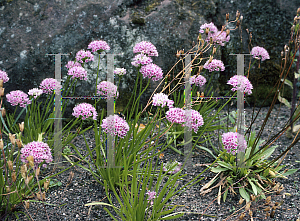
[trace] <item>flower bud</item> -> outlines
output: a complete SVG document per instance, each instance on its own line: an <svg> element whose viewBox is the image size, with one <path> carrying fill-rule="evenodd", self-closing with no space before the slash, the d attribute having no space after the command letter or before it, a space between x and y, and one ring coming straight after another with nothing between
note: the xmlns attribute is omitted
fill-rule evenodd
<svg viewBox="0 0 300 221"><path fill-rule="evenodd" d="M3 97L4 95L4 88L2 87L0 87L0 96Z"/></svg>
<svg viewBox="0 0 300 221"><path fill-rule="evenodd" d="M1 108L1 112L3 118L4 117L6 116L6 110L3 108Z"/></svg>
<svg viewBox="0 0 300 221"><path fill-rule="evenodd" d="M9 133L9 137L10 141L14 146L16 142L15 135L16 134L13 134Z"/></svg>
<svg viewBox="0 0 300 221"><path fill-rule="evenodd" d="M10 171L13 171L13 164L11 160L9 160L8 162L7 160L8 167Z"/></svg>
<svg viewBox="0 0 300 221"><path fill-rule="evenodd" d="M16 139L16 142L19 149L21 149L23 145L20 139Z"/></svg>
<svg viewBox="0 0 300 221"><path fill-rule="evenodd" d="M47 190L49 189L50 179L46 179L46 181L44 183L44 189Z"/></svg>
<svg viewBox="0 0 300 221"><path fill-rule="evenodd" d="M29 200L25 201L25 205L26 209L29 209L29 201L27 201Z"/></svg>
<svg viewBox="0 0 300 221"><path fill-rule="evenodd" d="M226 16L226 20L228 23L229 19L229 13L227 13Z"/></svg>
<svg viewBox="0 0 300 221"><path fill-rule="evenodd" d="M0 87L3 87L3 81L4 80L0 79Z"/></svg>
<svg viewBox="0 0 300 221"><path fill-rule="evenodd" d="M28 160L29 164L33 169L34 165L34 159L32 155L28 156L26 159Z"/></svg>
<svg viewBox="0 0 300 221"><path fill-rule="evenodd" d="M24 122L20 123L19 124L19 128L22 133L24 130Z"/></svg>
<svg viewBox="0 0 300 221"><path fill-rule="evenodd" d="M15 182L16 180L16 172L13 172L11 176L12 176L12 181Z"/></svg>
<svg viewBox="0 0 300 221"><path fill-rule="evenodd" d="M4 144L3 145L3 141L4 140L0 139L0 149L3 150Z"/></svg>
<svg viewBox="0 0 300 221"><path fill-rule="evenodd" d="M208 35L209 31L209 30L208 26L205 30L205 34Z"/></svg>

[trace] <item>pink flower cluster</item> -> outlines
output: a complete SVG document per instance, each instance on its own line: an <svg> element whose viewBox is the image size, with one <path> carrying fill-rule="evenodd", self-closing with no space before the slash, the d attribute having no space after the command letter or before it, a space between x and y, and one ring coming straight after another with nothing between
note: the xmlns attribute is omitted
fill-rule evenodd
<svg viewBox="0 0 300 221"><path fill-rule="evenodd" d="M153 201L156 197L156 192L154 191L147 191L146 193L148 196L147 200L149 201L147 202L151 204L151 207L153 205Z"/></svg>
<svg viewBox="0 0 300 221"><path fill-rule="evenodd" d="M138 67L142 65L146 65L152 63L152 59L144 54L137 54L133 59L133 61L131 63L133 66Z"/></svg>
<svg viewBox="0 0 300 221"><path fill-rule="evenodd" d="M117 115L111 115L103 119L101 127L105 130L106 133L124 138L129 130L129 126L127 122L121 117Z"/></svg>
<svg viewBox="0 0 300 221"><path fill-rule="evenodd" d="M8 82L9 79L7 73L4 71L0 70L0 79L4 80L3 81L3 83L4 83Z"/></svg>
<svg viewBox="0 0 300 221"><path fill-rule="evenodd" d="M231 85L234 87L230 90L235 91L239 90L243 93L248 93L248 95L252 94L252 91L253 87L251 83L248 79L247 77L239 75L234 75L236 76L231 77L227 84Z"/></svg>
<svg viewBox="0 0 300 221"><path fill-rule="evenodd" d="M168 100L168 95L167 95L163 93L158 93L153 96L153 105L155 106L159 106L163 107L167 105L169 108L173 108L174 101L173 101L169 99Z"/></svg>
<svg viewBox="0 0 300 221"><path fill-rule="evenodd" d="M252 57L259 60L260 59L263 61L267 59L270 59L270 57L267 51L267 50L262 47L256 46L257 47L253 47L251 51L251 55L254 56Z"/></svg>
<svg viewBox="0 0 300 221"><path fill-rule="evenodd" d="M121 75L119 76L124 75L126 74L126 69L124 68L117 68L114 70L114 74Z"/></svg>
<svg viewBox="0 0 300 221"><path fill-rule="evenodd" d="M203 76L201 75L197 76L196 75L192 76L189 80L190 84L192 85L194 84L201 87L206 83L206 78Z"/></svg>
<svg viewBox="0 0 300 221"><path fill-rule="evenodd" d="M85 103L81 103L77 105L73 108L73 112L72 115L78 118L81 116L82 116L82 120L84 120L92 116L95 121L97 118L97 113L95 107L94 108L91 104Z"/></svg>
<svg viewBox="0 0 300 221"><path fill-rule="evenodd" d="M87 71L82 67L75 66L71 68L68 71L68 75L71 75L73 79L75 78L79 78L81 80L87 80Z"/></svg>
<svg viewBox="0 0 300 221"><path fill-rule="evenodd" d="M143 75L144 78L148 77L149 79L150 77L153 81L157 81L163 78L163 72L161 68L155 64L152 64L152 63L141 67L140 71Z"/></svg>
<svg viewBox="0 0 300 221"><path fill-rule="evenodd" d="M77 52L76 55L76 61L80 63L84 63L84 62L86 63L90 61L94 61L94 58L93 54L89 51L81 50Z"/></svg>
<svg viewBox="0 0 300 221"><path fill-rule="evenodd" d="M230 38L230 35L227 36L226 32L224 31L220 32L222 31L218 31L217 33L212 36L211 36L213 40L214 43L223 46L225 45L224 42L229 42ZM208 41L208 40L209 39L205 40Z"/></svg>
<svg viewBox="0 0 300 221"><path fill-rule="evenodd" d="M31 101L29 99L27 94L22 91L18 90L14 91L12 91L8 94L6 96L8 102L13 106L21 105L19 106L25 108L27 104L31 104Z"/></svg>
<svg viewBox="0 0 300 221"><path fill-rule="evenodd" d="M100 40L94 40L96 41L92 41L88 46L88 49L91 49L93 53L94 52L101 53L101 52L106 50L110 50L110 48L108 44L107 43L107 42Z"/></svg>
<svg viewBox="0 0 300 221"><path fill-rule="evenodd" d="M170 163L172 162L166 162L168 163L164 164L163 168L163 172L164 170L165 172L169 170L171 171L167 172L170 174L174 174L178 173L181 169L182 163L175 161L174 162ZM173 168L172 170L169 169Z"/></svg>
<svg viewBox="0 0 300 221"><path fill-rule="evenodd" d="M156 47L150 42L144 41L143 41L138 43L134 46L133 51L133 53L139 53L146 54L148 56L156 56L157 58L158 54Z"/></svg>
<svg viewBox="0 0 300 221"><path fill-rule="evenodd" d="M196 133L198 132L198 128L202 126L204 123L203 118L199 112L195 110L191 109L193 110L185 110L185 124L181 125L183 126L187 126L190 131L194 130L195 134Z"/></svg>
<svg viewBox="0 0 300 221"><path fill-rule="evenodd" d="M209 30L209 33L214 34L218 32L218 30L216 26L211 22L212 23L206 23L202 25L201 26L199 32L200 33L205 33L206 28L210 29Z"/></svg>
<svg viewBox="0 0 300 221"><path fill-rule="evenodd" d="M206 40L206 42L210 43L210 38L212 38L214 44L218 44L222 46L224 46L224 42L228 42L230 40L230 36L228 34L228 37L225 31L218 31L217 27L211 22L210 24L206 23L201 26L199 32L201 33L205 33L206 28L210 29L209 30Z"/></svg>
<svg viewBox="0 0 300 221"><path fill-rule="evenodd" d="M32 89L30 89L28 93L29 95L34 96L35 99L42 94L43 94L43 90L42 89L34 88Z"/></svg>
<svg viewBox="0 0 300 221"><path fill-rule="evenodd" d="M60 83L55 79L51 78L48 78L44 79L41 83L39 87L43 90L43 93L49 94L53 93L54 90L60 90L62 87Z"/></svg>
<svg viewBox="0 0 300 221"><path fill-rule="evenodd" d="M220 60L214 59L209 63L209 60L205 63L203 67L204 67L204 68L209 70L209 72L216 71L221 71L219 70L224 71L225 69L224 63Z"/></svg>
<svg viewBox="0 0 300 221"><path fill-rule="evenodd" d="M119 92L117 90L117 86L110 82L106 81L104 81L100 82L97 86L97 94L99 94L103 96L105 96L106 99L109 99L115 97L116 99L119 95Z"/></svg>
<svg viewBox="0 0 300 221"><path fill-rule="evenodd" d="M33 156L34 159L35 169L37 169L39 164L43 162L48 163L52 162L53 160L51 152L51 150L48 145L47 143L37 141L33 141L25 145L24 146L20 151L21 151L21 161L24 163L28 163L28 161L26 158L30 156ZM46 164L44 164L43 167L46 167Z"/></svg>
<svg viewBox="0 0 300 221"><path fill-rule="evenodd" d="M185 111L183 109L179 108L170 108L166 113L166 117L169 122L174 123L183 124L185 121Z"/></svg>
<svg viewBox="0 0 300 221"><path fill-rule="evenodd" d="M228 153L232 152L230 153L234 154L238 152L243 152L246 150L247 146L247 144L244 137L240 134L236 132L227 132L229 133L224 133L222 136L222 142L224 146Z"/></svg>
<svg viewBox="0 0 300 221"><path fill-rule="evenodd" d="M81 67L81 64L77 62L71 61L70 60L67 64L67 65L64 66L67 67L69 69L73 68L74 67Z"/></svg>

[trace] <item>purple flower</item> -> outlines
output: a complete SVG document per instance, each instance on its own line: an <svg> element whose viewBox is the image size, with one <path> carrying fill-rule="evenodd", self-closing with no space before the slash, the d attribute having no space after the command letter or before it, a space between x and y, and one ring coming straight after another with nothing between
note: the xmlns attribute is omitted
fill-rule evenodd
<svg viewBox="0 0 300 221"><path fill-rule="evenodd" d="M94 57L92 53L89 51L81 50L77 52L76 55L76 61L82 63L86 62L84 63L86 63L90 61L94 61Z"/></svg>
<svg viewBox="0 0 300 221"><path fill-rule="evenodd" d="M142 65L146 65L152 63L152 59L144 54L137 54L133 59L133 61L131 63L133 66L138 67Z"/></svg>
<svg viewBox="0 0 300 221"><path fill-rule="evenodd" d="M30 89L28 93L29 95L34 96L35 99L42 94L43 94L43 90L42 89L34 88L32 89Z"/></svg>
<svg viewBox="0 0 300 221"><path fill-rule="evenodd" d="M148 204L149 202L152 206L153 205L153 201L156 197L156 192L154 191L147 191L147 193L146 193L148 196L147 201L148 199Z"/></svg>
<svg viewBox="0 0 300 221"><path fill-rule="evenodd" d="M251 91L253 88L252 84L250 82L247 77L239 75L234 75L236 76L231 77L227 84L231 85L234 87L230 90L235 91L239 90L243 93L248 93L248 95L252 94L252 91Z"/></svg>
<svg viewBox="0 0 300 221"><path fill-rule="evenodd" d="M211 22L212 23L206 23L202 25L201 26L199 32L200 33L204 33L207 27L208 29L209 27L209 33L213 34L217 32L218 32L218 30L216 26Z"/></svg>
<svg viewBox="0 0 300 221"><path fill-rule="evenodd" d="M70 68L68 72L68 75L71 75L73 79L75 78L79 78L81 80L87 80L87 71L82 67L75 66L71 68Z"/></svg>
<svg viewBox="0 0 300 221"><path fill-rule="evenodd" d="M100 82L97 86L97 94L99 94L103 96L105 96L106 99L109 99L115 97L117 98L119 96L119 92L117 90L117 86L110 82L106 81L104 81Z"/></svg>
<svg viewBox="0 0 300 221"><path fill-rule="evenodd" d="M144 78L148 77L149 79L150 77L153 81L157 81L163 78L163 72L161 68L155 64L152 64L152 63L141 67L140 71L143 75Z"/></svg>
<svg viewBox="0 0 300 221"><path fill-rule="evenodd" d="M53 160L51 152L51 150L48 145L49 144L42 142L34 141L24 145L24 147L19 151L21 151L21 155L20 155L22 163L28 163L28 161L29 160L25 159L31 155L34 159L35 169L37 169L39 164L43 162L48 163L52 162Z"/></svg>
<svg viewBox="0 0 300 221"><path fill-rule="evenodd" d="M55 90L58 90L62 88L61 84L55 79L51 78L47 78L45 79L41 82L41 83L39 87L43 90L43 93L50 94Z"/></svg>
<svg viewBox="0 0 300 221"><path fill-rule="evenodd" d="M235 154L237 152L241 152L246 150L247 146L247 144L244 137L240 134L236 132L227 132L229 133L224 133L222 136L222 142L224 146L228 153L232 152L232 154Z"/></svg>
<svg viewBox="0 0 300 221"><path fill-rule="evenodd" d="M150 42L144 41L141 42L136 44L133 49L133 53L142 53L147 55L148 56L156 56L157 58L158 54L156 47Z"/></svg>
<svg viewBox="0 0 300 221"><path fill-rule="evenodd" d="M25 108L27 104L31 104L31 101L29 99L27 94L22 91L18 90L14 91L12 91L8 94L6 96L8 102L13 106L21 105L19 106Z"/></svg>
<svg viewBox="0 0 300 221"><path fill-rule="evenodd" d="M108 44L107 43L107 42L100 40L94 40L96 41L92 41L88 46L88 49L91 49L93 53L94 52L101 53L101 52L106 50L110 50L110 48Z"/></svg>
<svg viewBox="0 0 300 221"><path fill-rule="evenodd" d="M195 133L197 133L199 127L201 127L204 123L203 119L201 115L198 111L191 109L193 110L185 110L185 124L182 124L182 126L187 126L189 131L194 130Z"/></svg>
<svg viewBox="0 0 300 221"><path fill-rule="evenodd" d="M9 79L7 73L4 71L0 70L0 79L4 80L3 81L3 83L4 83L8 82Z"/></svg>
<svg viewBox="0 0 300 221"><path fill-rule="evenodd" d="M175 174L179 172L181 168L182 164L182 163L175 161L174 162L170 163L172 162L166 162L168 163L164 164L163 169L163 171L170 171L167 173L171 174ZM171 170L169 169L174 168Z"/></svg>
<svg viewBox="0 0 300 221"><path fill-rule="evenodd" d="M153 96L153 106L159 106L163 107L167 105L170 108L172 108L174 103L174 101L168 99L168 95L162 93L158 93Z"/></svg>
<svg viewBox="0 0 300 221"><path fill-rule="evenodd" d="M192 76L189 80L190 84L192 85L194 84L201 87L206 83L206 78L203 76L201 75L197 76L196 75Z"/></svg>
<svg viewBox="0 0 300 221"><path fill-rule="evenodd" d="M203 67L204 67L204 68L209 70L209 72L216 71L221 71L219 70L224 71L225 69L225 67L222 61L221 60L213 59L209 64L209 60L205 63Z"/></svg>
<svg viewBox="0 0 300 221"><path fill-rule="evenodd" d="M121 75L119 76L124 75L126 74L126 69L124 68L117 68L114 70L114 74Z"/></svg>
<svg viewBox="0 0 300 221"><path fill-rule="evenodd" d="M73 108L73 112L72 115L78 118L81 116L82 116L82 120L84 120L92 116L95 121L97 118L97 113L95 107L94 108L91 104L85 103L81 103L77 105Z"/></svg>
<svg viewBox="0 0 300 221"><path fill-rule="evenodd" d="M256 46L257 47L253 47L251 51L251 55L254 56L252 57L259 60L260 59L263 61L267 59L270 59L269 55L267 51L267 50L262 47Z"/></svg>
<svg viewBox="0 0 300 221"><path fill-rule="evenodd" d="M227 36L226 32L224 30L223 32L219 31L215 34L213 34L210 36L208 37L212 37L213 41L214 44L218 44L222 46L224 46L224 42L229 42L230 38L230 35ZM205 40L208 42L210 41L210 38Z"/></svg>
<svg viewBox="0 0 300 221"><path fill-rule="evenodd" d="M169 122L174 123L183 124L185 121L185 111L183 109L179 108L170 108L166 113L166 117Z"/></svg>
<svg viewBox="0 0 300 221"><path fill-rule="evenodd" d="M74 67L81 67L81 64L77 62L71 61L70 60L67 64L67 65L64 66L67 67L69 69L73 68Z"/></svg>
<svg viewBox="0 0 300 221"><path fill-rule="evenodd" d="M127 122L121 117L117 115L110 115L110 116L103 119L101 127L105 130L105 132L110 134L113 135L118 136L122 138L126 136L126 135L129 130L129 126Z"/></svg>

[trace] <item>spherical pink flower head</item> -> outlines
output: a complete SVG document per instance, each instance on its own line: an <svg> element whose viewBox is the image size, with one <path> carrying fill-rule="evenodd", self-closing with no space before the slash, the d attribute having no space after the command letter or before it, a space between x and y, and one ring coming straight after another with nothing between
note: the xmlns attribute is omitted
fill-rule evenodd
<svg viewBox="0 0 300 221"><path fill-rule="evenodd" d="M133 53L142 53L147 55L148 56L156 56L157 58L158 54L156 47L150 42L144 41L141 42L136 44L133 49Z"/></svg>
<svg viewBox="0 0 300 221"><path fill-rule="evenodd" d="M224 42L229 42L230 38L230 35L226 36L227 35L225 31L221 32L222 31L218 31L218 32L210 36L211 37L212 37L214 44L218 44L222 46L224 46ZM206 39L207 42L211 41L210 40L210 38Z"/></svg>
<svg viewBox="0 0 300 221"><path fill-rule="evenodd" d="M254 56L252 57L259 60L260 59L263 61L267 59L270 59L269 55L267 51L267 50L262 47L256 46L257 47L253 47L251 51L251 55Z"/></svg>
<svg viewBox="0 0 300 221"><path fill-rule="evenodd" d="M71 114L77 118L79 118L81 116L82 116L82 120L84 120L92 116L95 121L97 118L97 114L96 110L91 104L85 103L81 103L77 105L73 108L73 113Z"/></svg>
<svg viewBox="0 0 300 221"><path fill-rule="evenodd" d="M43 90L42 89L34 88L32 89L30 89L28 93L29 95L34 96L34 100L35 99L42 94L43 94Z"/></svg>
<svg viewBox="0 0 300 221"><path fill-rule="evenodd" d="M133 61L131 63L133 66L138 67L142 65L146 65L152 63L152 59L149 57L143 54L137 54L133 59Z"/></svg>
<svg viewBox="0 0 300 221"><path fill-rule="evenodd" d="M185 121L185 111L183 109L179 108L170 108L166 113L166 117L169 122L174 123L183 124Z"/></svg>
<svg viewBox="0 0 300 221"><path fill-rule="evenodd" d="M209 28L209 33L213 34L217 32L218 32L218 30L216 26L211 22L212 23L206 23L202 25L201 26L199 32L200 33L205 33L206 28Z"/></svg>
<svg viewBox="0 0 300 221"><path fill-rule="evenodd" d="M175 161L173 162L167 162L166 165L165 163L163 167L163 171L165 171L165 172L169 170L171 171L167 172L170 174L175 174L179 172L181 168L182 164L182 163ZM172 170L169 169L173 168Z"/></svg>
<svg viewBox="0 0 300 221"><path fill-rule="evenodd" d="M152 64L152 63L141 67L140 71L143 75L144 78L148 77L149 79L150 77L153 81L157 81L163 78L163 72L161 68L155 64Z"/></svg>
<svg viewBox="0 0 300 221"><path fill-rule="evenodd" d="M182 124L182 126L187 126L189 131L195 130L193 131L196 133L197 133L200 126L201 127L204 123L203 118L199 112L195 110L185 110L185 124Z"/></svg>
<svg viewBox="0 0 300 221"><path fill-rule="evenodd" d="M124 68L117 68L114 70L114 74L119 75L121 76L126 74L126 69Z"/></svg>
<svg viewBox="0 0 300 221"><path fill-rule="evenodd" d="M84 62L86 63L90 61L94 61L94 57L92 53L89 51L81 50L77 52L76 57L76 61L80 63L84 63Z"/></svg>
<svg viewBox="0 0 300 221"><path fill-rule="evenodd" d="M152 205L153 205L153 201L156 197L156 192L154 191L148 191L146 194L148 195L148 199L147 197L148 203L150 203Z"/></svg>
<svg viewBox="0 0 300 221"><path fill-rule="evenodd" d="M106 50L110 50L110 48L108 44L107 43L107 42L100 40L94 40L96 41L92 41L88 46L88 49L91 49L93 53L94 52L100 53Z"/></svg>
<svg viewBox="0 0 300 221"><path fill-rule="evenodd" d="M158 93L153 96L153 106L159 106L163 107L167 105L170 108L172 108L174 103L174 101L168 99L168 95L162 93Z"/></svg>
<svg viewBox="0 0 300 221"><path fill-rule="evenodd" d="M8 82L9 79L7 73L4 71L0 70L0 79L4 80L3 81L3 83L4 83Z"/></svg>
<svg viewBox="0 0 300 221"><path fill-rule="evenodd" d="M234 75L236 76L231 77L227 84L231 85L234 87L230 90L235 91L239 90L243 93L248 93L248 95L252 94L252 91L253 87L251 83L248 79L247 77L239 75Z"/></svg>
<svg viewBox="0 0 300 221"><path fill-rule="evenodd" d="M68 75L71 75L73 79L75 78L79 78L81 80L87 80L87 71L82 67L74 66L76 67L72 67L70 70L69 68Z"/></svg>
<svg viewBox="0 0 300 221"><path fill-rule="evenodd" d="M121 117L117 115L111 115L103 119L101 127L105 130L105 132L118 137L124 138L129 130L129 126L127 122Z"/></svg>
<svg viewBox="0 0 300 221"><path fill-rule="evenodd" d="M209 64L209 60L205 63L203 67L204 67L204 68L209 70L209 72L216 71L221 71L219 70L224 71L225 69L225 67L222 61L221 60L213 59Z"/></svg>
<svg viewBox="0 0 300 221"><path fill-rule="evenodd" d="M71 61L70 60L67 64L67 65L64 66L67 67L69 69L73 68L74 67L81 67L81 64L77 62Z"/></svg>
<svg viewBox="0 0 300 221"><path fill-rule="evenodd" d="M39 164L43 162L48 163L52 162L53 160L52 153L51 155L51 150L48 145L47 143L37 141L33 141L25 145L24 146L20 151L21 151L21 155L20 155L22 163L28 163L28 161L29 160L25 159L31 155L34 159L35 169L38 168ZM47 164L42 165L45 167L46 165Z"/></svg>
<svg viewBox="0 0 300 221"><path fill-rule="evenodd" d="M18 90L14 91L12 91L8 94L6 96L8 102L13 106L21 105L19 106L25 108L27 104L31 104L31 101L29 99L27 94L22 91Z"/></svg>
<svg viewBox="0 0 300 221"><path fill-rule="evenodd" d="M196 75L192 76L189 80L190 84L192 85L194 84L201 87L206 83L206 78L203 76L201 75L197 76Z"/></svg>
<svg viewBox="0 0 300 221"><path fill-rule="evenodd" d="M60 90L62 87L60 83L55 79L51 78L48 78L44 79L41 83L39 87L43 90L43 93L50 94L52 94L54 90Z"/></svg>
<svg viewBox="0 0 300 221"><path fill-rule="evenodd" d="M244 137L240 134L236 132L227 132L229 133L224 133L222 136L222 142L224 146L228 153L232 152L230 153L234 154L238 152L243 152L246 150L247 146L247 144Z"/></svg>
<svg viewBox="0 0 300 221"><path fill-rule="evenodd" d="M117 90L117 86L110 82L106 81L104 81L100 82L97 86L97 94L99 94L103 96L107 99L114 98L112 97L118 98L119 94L119 92Z"/></svg>

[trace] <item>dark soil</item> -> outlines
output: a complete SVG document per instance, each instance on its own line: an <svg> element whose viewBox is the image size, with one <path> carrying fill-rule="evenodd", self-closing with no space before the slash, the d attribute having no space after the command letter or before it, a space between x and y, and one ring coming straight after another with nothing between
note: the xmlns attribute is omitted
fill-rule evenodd
<svg viewBox="0 0 300 221"><path fill-rule="evenodd" d="M101 206L86 207L85 204L96 201L100 201L108 203L104 189L101 185L97 183L89 173L81 168L76 166L57 176L56 180L62 183L60 186L56 186L49 189L46 196L46 202L57 206L44 205L45 210L41 203L30 203L29 213L33 220L47 220L45 209L50 219L51 220L113 220ZM174 204L178 205L177 211L183 211L187 213L178 220L227 220L238 220L240 215L246 209L238 210L246 204L239 205L239 196L228 194L225 204L222 199L219 206L216 199L219 187L214 189L205 195L200 195L200 188L216 175L210 171L203 174L204 179L186 191L180 196L175 199ZM276 179L284 186L284 190L277 196L275 192L271 194L271 202L283 202L282 206L275 210L274 218L266 218L265 213L264 200L252 203L251 209L253 213L253 220L281 220L296 221L300 216L300 180L300 172L297 172L285 179ZM262 139L267 139L269 135L273 135L281 129L289 116L290 110L282 106L278 115L279 105L276 104L262 135ZM182 171L182 173L186 173L187 177L181 183L188 181L194 177L206 168L203 164L211 163L214 159L206 152L199 149L195 149L192 156L191 167ZM289 168L293 168L297 169L300 167L299 148L299 144L296 144L288 153L283 162ZM278 147L271 158L277 156L291 144L292 140L287 138L284 133L275 143ZM183 163L184 157L169 149L164 152L164 157L161 161L176 160ZM269 108L263 108L252 128L258 132ZM76 137L73 142L77 147L81 147L83 153L85 147L84 140L80 137ZM252 109L246 107L246 123L251 119ZM89 138L89 142L93 145L93 134L90 130L85 136ZM244 220L251 220L247 211ZM69 167L71 163L63 162L65 168ZM201 213L208 214L215 217L201 216ZM26 220L26 217L22 216L21 220ZM230 218L229 216L234 213L236 214ZM283 194L288 192L291 196ZM49 167L46 172L51 172ZM256 114L258 109L254 109ZM60 172L57 169L55 173Z"/></svg>

